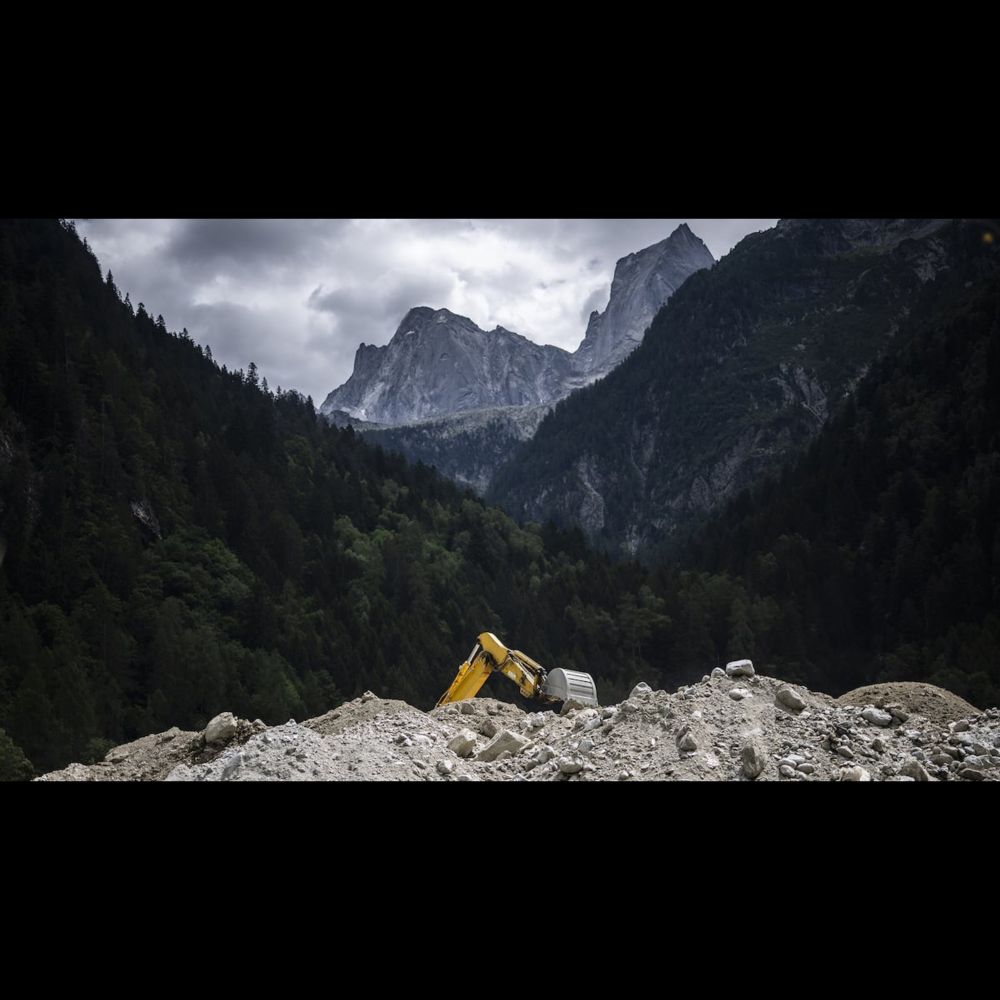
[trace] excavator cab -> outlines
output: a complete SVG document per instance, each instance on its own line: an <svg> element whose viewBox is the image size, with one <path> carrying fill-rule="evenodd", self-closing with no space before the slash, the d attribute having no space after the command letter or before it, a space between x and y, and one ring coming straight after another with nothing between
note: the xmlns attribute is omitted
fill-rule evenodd
<svg viewBox="0 0 1000 1000"><path fill-rule="evenodd" d="M452 684L438 702L439 706L475 697L491 673L498 671L516 683L523 696L547 702L562 702L572 699L586 706L598 706L596 686L590 674L559 668L549 672L525 653L507 648L494 634L486 632L479 635L478 640L467 660L462 663Z"/></svg>

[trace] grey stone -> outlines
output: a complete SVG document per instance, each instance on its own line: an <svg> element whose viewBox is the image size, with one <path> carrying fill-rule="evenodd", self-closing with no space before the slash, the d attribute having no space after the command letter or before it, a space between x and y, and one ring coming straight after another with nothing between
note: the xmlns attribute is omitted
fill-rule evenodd
<svg viewBox="0 0 1000 1000"><path fill-rule="evenodd" d="M690 733L687 733L679 739L677 744L679 749L684 752L691 752L697 750L697 744L694 738Z"/></svg>
<svg viewBox="0 0 1000 1000"><path fill-rule="evenodd" d="M752 697L752 695L746 688L735 687L728 692L730 698L735 701L740 701Z"/></svg>
<svg viewBox="0 0 1000 1000"><path fill-rule="evenodd" d="M795 768L787 764L779 765L779 773L783 776L787 777L791 777L795 776L796 772Z"/></svg>
<svg viewBox="0 0 1000 1000"><path fill-rule="evenodd" d="M871 776L869 772L860 766L842 768L839 773L839 780L844 781L871 781Z"/></svg>
<svg viewBox="0 0 1000 1000"><path fill-rule="evenodd" d="M484 737L491 738L495 736L501 730L494 718L486 717L479 724L479 731Z"/></svg>
<svg viewBox="0 0 1000 1000"><path fill-rule="evenodd" d="M954 759L953 757L945 753L937 753L932 755L930 759L933 764L940 766L946 766L952 763Z"/></svg>
<svg viewBox="0 0 1000 1000"><path fill-rule="evenodd" d="M504 729L477 755L476 759L482 761L495 761L504 751L509 751L513 754L519 752L529 741L520 735Z"/></svg>
<svg viewBox="0 0 1000 1000"><path fill-rule="evenodd" d="M567 757L563 757L558 760L558 765L560 773L568 775L577 773L583 769L584 763Z"/></svg>
<svg viewBox="0 0 1000 1000"><path fill-rule="evenodd" d="M634 687L630 693L629 698L634 698L641 695L647 695L652 694L652 689L646 682L640 682L634 686Z"/></svg>
<svg viewBox="0 0 1000 1000"><path fill-rule="evenodd" d="M787 685L780 688L776 694L776 700L785 707L793 710L800 711L806 707L806 702L794 689Z"/></svg>
<svg viewBox="0 0 1000 1000"><path fill-rule="evenodd" d="M749 740L744 743L741 752L741 760L743 773L750 779L756 779L762 772L766 764L766 755L761 745L753 740Z"/></svg>
<svg viewBox="0 0 1000 1000"><path fill-rule="evenodd" d="M475 749L476 743L476 736L470 729L463 729L447 743L447 748L458 756L464 758L472 755Z"/></svg>
<svg viewBox="0 0 1000 1000"><path fill-rule="evenodd" d="M719 678L724 678L727 676L725 671L721 667L717 667L712 670L711 675L710 675L712 679Z"/></svg>
<svg viewBox="0 0 1000 1000"><path fill-rule="evenodd" d="M884 727L891 725L893 716L889 713L872 707L868 707L861 713L863 718L873 725Z"/></svg>
<svg viewBox="0 0 1000 1000"><path fill-rule="evenodd" d="M886 711L888 711L892 717L902 723L908 721L910 714L900 705L896 704L884 705Z"/></svg>
<svg viewBox="0 0 1000 1000"><path fill-rule="evenodd" d="M206 744L226 743L237 734L237 721L231 712L224 712L213 718L206 727L203 733Z"/></svg>
<svg viewBox="0 0 1000 1000"><path fill-rule="evenodd" d="M476 714L476 704L471 700L462 700L460 704L460 712L464 715L471 715Z"/></svg>
<svg viewBox="0 0 1000 1000"><path fill-rule="evenodd" d="M926 782L930 780L930 776L921 763L912 759L903 764L899 769L899 773L904 776L908 776L919 782Z"/></svg>
<svg viewBox="0 0 1000 1000"><path fill-rule="evenodd" d="M967 732L971 728L969 722L963 719L952 722L949 726L950 731L955 734Z"/></svg>
<svg viewBox="0 0 1000 1000"><path fill-rule="evenodd" d="M244 757L242 753L236 753L231 760L226 763L222 771L221 776L221 780L230 780L235 777L244 764Z"/></svg>
<svg viewBox="0 0 1000 1000"><path fill-rule="evenodd" d="M450 762L445 760L437 761L436 769L439 774L443 776L447 776L451 774L455 766Z"/></svg>
<svg viewBox="0 0 1000 1000"><path fill-rule="evenodd" d="M744 661L734 661L728 664L725 669L727 676L732 677L753 677L755 672L751 661L746 660Z"/></svg>
<svg viewBox="0 0 1000 1000"><path fill-rule="evenodd" d="M979 781L985 779L985 775L982 770L971 767L964 767L958 771L959 778L960 777L967 780Z"/></svg>
<svg viewBox="0 0 1000 1000"><path fill-rule="evenodd" d="M594 745L593 740L589 738L584 738L579 745L579 751L584 754L588 753L592 750Z"/></svg>
<svg viewBox="0 0 1000 1000"><path fill-rule="evenodd" d="M850 747L843 745L836 747L836 753L847 759L854 759L854 754Z"/></svg>
<svg viewBox="0 0 1000 1000"><path fill-rule="evenodd" d="M798 764L796 769L802 773L807 774L812 774L815 772L815 768L813 764L806 762Z"/></svg>

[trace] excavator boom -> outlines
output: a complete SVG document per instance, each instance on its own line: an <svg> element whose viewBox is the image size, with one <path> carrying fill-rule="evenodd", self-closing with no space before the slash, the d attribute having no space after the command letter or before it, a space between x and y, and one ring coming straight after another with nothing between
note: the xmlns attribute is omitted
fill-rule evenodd
<svg viewBox="0 0 1000 1000"><path fill-rule="evenodd" d="M466 661L462 663L452 684L438 702L439 706L475 697L492 672L498 671L513 681L525 697L549 702L564 701L572 698L586 705L598 705L596 687L592 677L587 673L557 669L549 673L538 663L522 651L509 649L493 634L487 632L479 635L478 641Z"/></svg>

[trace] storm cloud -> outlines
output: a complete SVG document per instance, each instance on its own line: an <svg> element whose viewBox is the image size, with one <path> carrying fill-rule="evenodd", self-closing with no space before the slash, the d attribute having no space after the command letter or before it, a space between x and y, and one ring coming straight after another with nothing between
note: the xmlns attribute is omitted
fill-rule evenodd
<svg viewBox="0 0 1000 1000"><path fill-rule="evenodd" d="M501 325L539 342L574 350L582 339L590 311L605 307L616 260L665 238L685 221L719 259L746 234L773 226L777 220L619 219L589 220L201 220L87 220L76 223L120 289L175 331L185 327L198 343L211 345L216 360L237 369L254 360L271 385L298 389L318 402L349 377L358 344L387 344L408 309L421 305L450 308L486 329Z"/></svg>

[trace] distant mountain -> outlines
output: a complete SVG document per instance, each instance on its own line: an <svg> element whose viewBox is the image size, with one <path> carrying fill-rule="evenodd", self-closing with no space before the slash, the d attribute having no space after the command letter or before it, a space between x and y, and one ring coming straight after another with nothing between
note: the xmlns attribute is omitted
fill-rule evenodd
<svg viewBox="0 0 1000 1000"><path fill-rule="evenodd" d="M905 317L948 296L962 297L987 265L966 250L961 223L922 220L785 220L774 229L747 237L713 269L694 274L659 312L641 346L602 381L561 402L532 439L494 479L489 495L519 518L580 525L603 545L637 555L698 519L806 445L886 347Z"/></svg>
<svg viewBox="0 0 1000 1000"><path fill-rule="evenodd" d="M389 344L382 347L361 344L356 354L354 372L346 383L329 394L320 411L325 415L337 410L362 420L387 424L404 424L482 408L545 404L559 397L572 367L571 354L557 347L536 344L499 326L487 333L470 320L443 309L416 307L407 313Z"/></svg>
<svg viewBox="0 0 1000 1000"><path fill-rule="evenodd" d="M455 481L484 492L495 472L537 426L547 408L576 389L602 378L636 347L657 311L692 273L715 264L710 251L684 224L665 240L617 261L608 304L603 313L592 312L583 343L575 353L537 344L501 327L487 333L470 320L444 309L412 308L387 346L359 346L351 379L329 394L319 411L332 422L374 434L379 445L433 465Z"/></svg>

